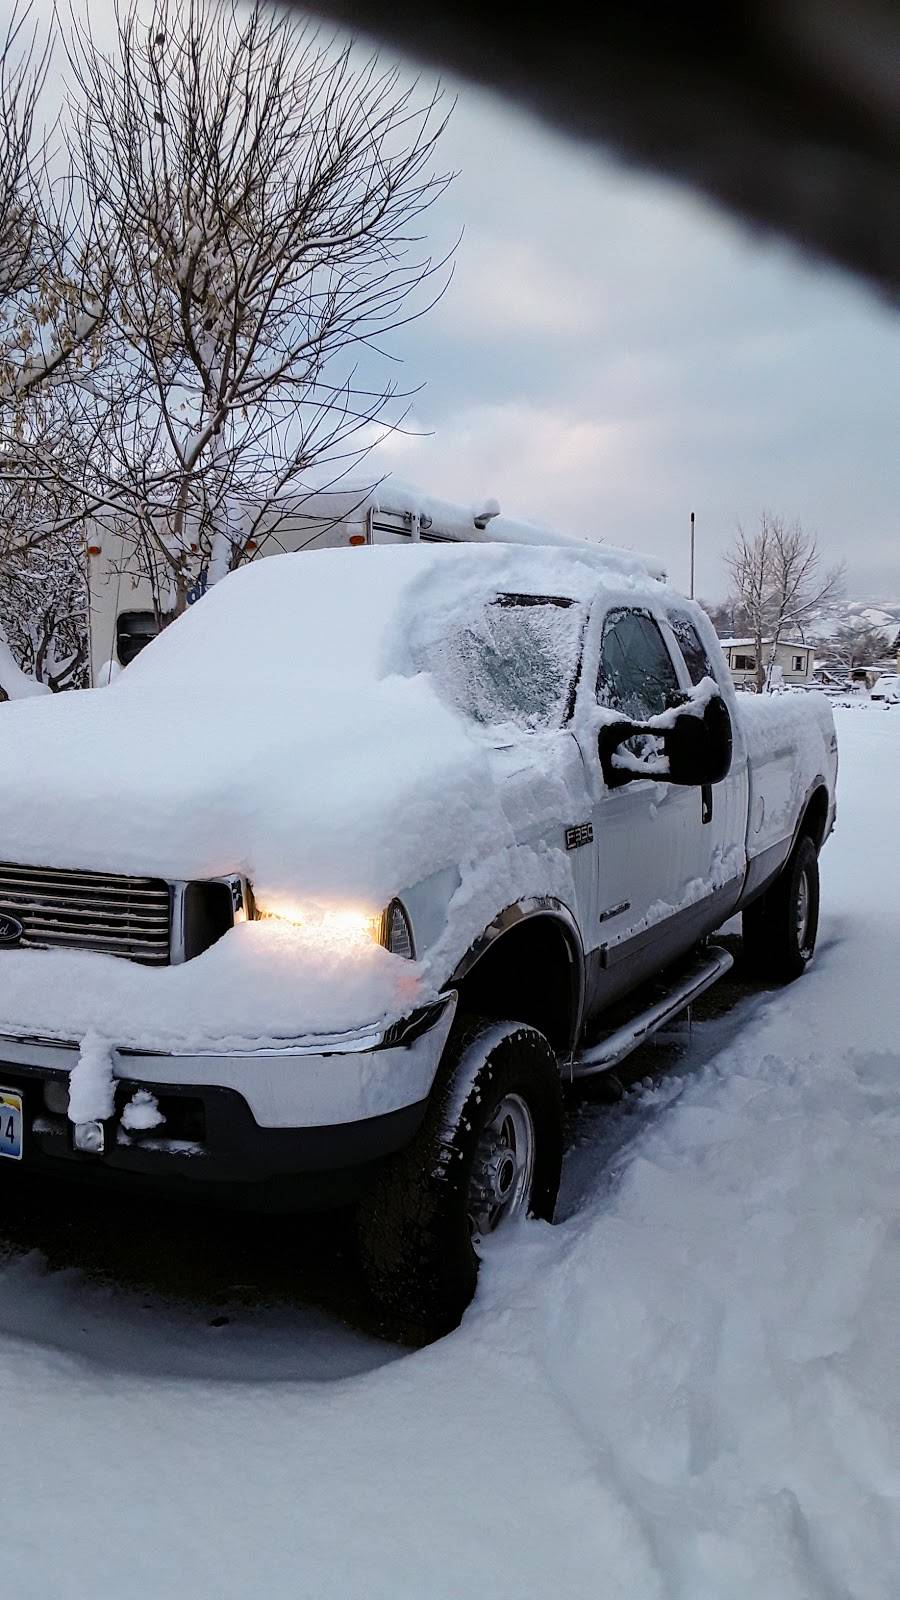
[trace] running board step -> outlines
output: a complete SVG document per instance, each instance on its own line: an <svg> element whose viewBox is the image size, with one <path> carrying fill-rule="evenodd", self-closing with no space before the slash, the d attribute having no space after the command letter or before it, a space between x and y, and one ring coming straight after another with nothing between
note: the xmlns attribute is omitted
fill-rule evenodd
<svg viewBox="0 0 900 1600"><path fill-rule="evenodd" d="M733 956L720 946L709 946L687 971L682 970L669 992L603 1039L574 1058L571 1075L576 1079L610 1070L727 973L733 965Z"/></svg>

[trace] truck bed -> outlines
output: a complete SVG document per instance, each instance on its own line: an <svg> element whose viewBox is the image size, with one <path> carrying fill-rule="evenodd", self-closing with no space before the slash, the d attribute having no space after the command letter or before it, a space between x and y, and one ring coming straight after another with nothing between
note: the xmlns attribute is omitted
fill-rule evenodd
<svg viewBox="0 0 900 1600"><path fill-rule="evenodd" d="M749 800L747 852L750 863L770 851L777 855L780 847L789 846L800 817L817 786L824 786L830 799L823 838L829 832L834 820L834 792L837 769L837 746L831 707L823 695L805 694L736 695L737 717L744 736L748 756Z"/></svg>

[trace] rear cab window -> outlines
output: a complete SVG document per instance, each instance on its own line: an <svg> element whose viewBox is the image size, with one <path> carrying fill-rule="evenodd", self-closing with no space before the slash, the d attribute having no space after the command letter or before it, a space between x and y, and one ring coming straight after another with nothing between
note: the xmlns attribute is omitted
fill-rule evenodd
<svg viewBox="0 0 900 1600"><path fill-rule="evenodd" d="M716 681L716 675L708 654L694 624L686 614L677 611L669 613L668 620L688 672L692 686L696 687L706 676Z"/></svg>

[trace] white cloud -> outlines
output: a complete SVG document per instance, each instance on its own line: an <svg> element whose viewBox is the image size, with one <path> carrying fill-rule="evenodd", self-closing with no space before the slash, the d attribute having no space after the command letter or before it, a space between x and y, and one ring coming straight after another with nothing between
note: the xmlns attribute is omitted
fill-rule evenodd
<svg viewBox="0 0 900 1600"><path fill-rule="evenodd" d="M466 228L458 253L458 277L439 310L412 329L402 352L413 384L427 384L417 406L436 436L384 459L400 473L450 495L496 494L507 511L578 529L596 523L604 537L658 554L680 581L686 581L689 511L697 513L700 592L717 597L727 584L722 558L739 519L751 526L764 505L817 530L828 562L848 558L850 593L890 599L900 594L900 454L896 447L896 396L900 359L900 323L855 284L743 229L685 192L603 161L465 87L441 153L461 172L434 220L435 228Z"/></svg>
<svg viewBox="0 0 900 1600"><path fill-rule="evenodd" d="M571 334L595 323L595 308L587 285L575 274L525 238L510 239L488 234L464 238L457 255L454 275L438 314L440 320L458 333L496 339L525 335Z"/></svg>
<svg viewBox="0 0 900 1600"><path fill-rule="evenodd" d="M608 526L612 507L639 484L638 463L646 446L639 425L590 419L582 415L517 401L500 404L475 404L444 418L434 435L414 437L393 435L386 438L373 459L380 471L391 470L440 496L466 503L482 495L496 497L507 514L573 531L613 538Z"/></svg>

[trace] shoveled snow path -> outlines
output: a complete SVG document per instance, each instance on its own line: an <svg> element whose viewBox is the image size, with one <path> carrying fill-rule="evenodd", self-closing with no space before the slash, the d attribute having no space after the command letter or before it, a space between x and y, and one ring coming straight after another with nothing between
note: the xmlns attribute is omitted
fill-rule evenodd
<svg viewBox="0 0 900 1600"><path fill-rule="evenodd" d="M129 1360L84 1283L58 1290L25 1261L0 1276L0 1481L3 1485L3 1578L17 1598L188 1595L194 1600L464 1600L566 1596L566 1600L894 1600L900 1568L900 1257L897 1153L900 1130L900 823L900 713L838 713L842 753L839 830L823 857L824 917L819 959L800 984L747 1005L711 1066L646 1094L638 1134L591 1186L579 1151L580 1209L556 1229L533 1225L492 1251L478 1299L459 1332L429 1349L361 1374L367 1356L336 1328L334 1344L355 1376L316 1382L288 1377L284 1327L234 1347L232 1361L203 1370L137 1336ZM318 1328L312 1374L330 1371Z"/></svg>

